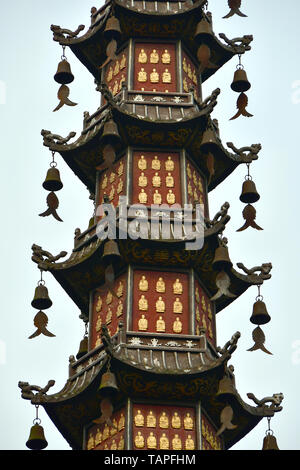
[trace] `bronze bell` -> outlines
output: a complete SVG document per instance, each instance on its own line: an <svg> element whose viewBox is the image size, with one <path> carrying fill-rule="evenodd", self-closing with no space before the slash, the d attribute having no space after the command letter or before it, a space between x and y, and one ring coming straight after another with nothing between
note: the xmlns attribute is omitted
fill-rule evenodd
<svg viewBox="0 0 300 470"><path fill-rule="evenodd" d="M244 92L250 89L251 85L247 78L247 75L244 69L240 68L239 68L235 71L233 81L231 85L231 89L236 92Z"/></svg>
<svg viewBox="0 0 300 470"><path fill-rule="evenodd" d="M48 294L48 290L43 284L39 284L36 288L34 298L31 303L32 307L33 307L39 310L42 310L50 308L52 306L52 302Z"/></svg>
<svg viewBox="0 0 300 470"><path fill-rule="evenodd" d="M268 323L271 319L270 315L268 313L266 306L264 302L260 300L258 300L254 303L253 308L253 312L251 317L250 320L253 324L260 325Z"/></svg>
<svg viewBox="0 0 300 470"><path fill-rule="evenodd" d="M255 184L252 180L248 179L244 181L242 188L242 192L240 196L240 200L245 203L252 203L256 202L260 199L260 195L257 191Z"/></svg>
<svg viewBox="0 0 300 470"><path fill-rule="evenodd" d="M77 352L76 359L78 360L86 354L88 353L88 336L83 336L85 337L81 340L78 353Z"/></svg>
<svg viewBox="0 0 300 470"><path fill-rule="evenodd" d="M217 140L215 132L211 128L207 128L203 134L202 139L200 146L201 148L205 147L208 149L210 149L215 146L220 147L220 145Z"/></svg>
<svg viewBox="0 0 300 470"><path fill-rule="evenodd" d="M215 270L219 271L231 268L233 264L230 259L228 250L227 246L219 246L216 250L214 259L212 263L213 267Z"/></svg>
<svg viewBox="0 0 300 470"><path fill-rule="evenodd" d="M101 143L109 144L113 144L119 142L120 140L120 136L118 130L117 124L111 119L105 123L104 126L103 133L101 139Z"/></svg>
<svg viewBox="0 0 300 470"><path fill-rule="evenodd" d="M61 189L62 189L63 185L61 181L60 176L59 170L54 167L51 167L47 172L46 178L42 185L46 190L51 191L57 191Z"/></svg>
<svg viewBox="0 0 300 470"><path fill-rule="evenodd" d="M233 382L231 378L225 375L220 381L218 391L216 395L218 399L224 401L228 401L231 397L236 395L236 391Z"/></svg>
<svg viewBox="0 0 300 470"><path fill-rule="evenodd" d="M59 62L56 74L54 76L55 81L61 84L67 84L71 83L74 79L74 75L72 74L70 65L66 59L65 59L60 62Z"/></svg>
<svg viewBox="0 0 300 470"><path fill-rule="evenodd" d="M107 240L104 246L103 255L102 257L105 264L109 265L113 262L118 260L121 256L119 250L118 245L115 240L109 240L111 239Z"/></svg>
<svg viewBox="0 0 300 470"><path fill-rule="evenodd" d="M43 427L36 423L31 428L30 435L28 440L26 443L26 445L29 449L34 450L41 450L47 447L48 443L45 438L44 433Z"/></svg>
<svg viewBox="0 0 300 470"><path fill-rule="evenodd" d="M100 396L104 397L109 396L118 392L119 390L116 379L115 374L110 371L106 371L102 376L100 385L98 391L100 395Z"/></svg>
<svg viewBox="0 0 300 470"><path fill-rule="evenodd" d="M114 16L112 16L107 20L105 29L103 33L106 39L118 39L121 35L121 30L119 20Z"/></svg>
<svg viewBox="0 0 300 470"><path fill-rule="evenodd" d="M212 26L210 22L203 18L197 25L196 30L194 37L196 41L200 41L202 40L204 35L214 36L213 35Z"/></svg>
<svg viewBox="0 0 300 470"><path fill-rule="evenodd" d="M267 433L264 439L263 444L262 450L279 450L275 436L269 433Z"/></svg>

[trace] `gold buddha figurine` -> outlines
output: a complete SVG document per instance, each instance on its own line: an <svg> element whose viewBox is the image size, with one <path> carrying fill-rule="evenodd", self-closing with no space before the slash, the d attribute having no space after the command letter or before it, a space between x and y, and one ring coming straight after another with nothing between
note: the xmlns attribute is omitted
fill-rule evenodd
<svg viewBox="0 0 300 470"><path fill-rule="evenodd" d="M166 68L163 73L162 76L162 82L165 83L171 83L171 74L167 68Z"/></svg>
<svg viewBox="0 0 300 470"><path fill-rule="evenodd" d="M113 425L110 431L110 435L113 436L118 432L117 426L117 422L116 419L113 419L112 425L113 423Z"/></svg>
<svg viewBox="0 0 300 470"><path fill-rule="evenodd" d="M167 198L166 196L168 204L174 204L175 202L175 195L172 191L171 189L170 189L167 194Z"/></svg>
<svg viewBox="0 0 300 470"><path fill-rule="evenodd" d="M184 72L187 73L188 68L187 67L186 59L184 56L183 60L183 64L182 62Z"/></svg>
<svg viewBox="0 0 300 470"><path fill-rule="evenodd" d="M180 300L181 299L177 298L176 299L173 304L173 312L178 314L179 313L181 314L183 311L183 305Z"/></svg>
<svg viewBox="0 0 300 470"><path fill-rule="evenodd" d="M191 436L192 435L188 435L188 436L185 442L185 449L188 450L193 450L195 449L195 445L194 441Z"/></svg>
<svg viewBox="0 0 300 470"><path fill-rule="evenodd" d="M161 178L157 172L156 172L152 179L152 183L153 187L160 187L161 185Z"/></svg>
<svg viewBox="0 0 300 470"><path fill-rule="evenodd" d="M160 170L161 166L160 159L159 161L158 156L154 156L154 159L152 161L152 165L151 163L152 169L156 170Z"/></svg>
<svg viewBox="0 0 300 470"><path fill-rule="evenodd" d="M112 201L114 197L115 193L115 189L116 188L112 187L110 192L109 195L109 200Z"/></svg>
<svg viewBox="0 0 300 470"><path fill-rule="evenodd" d="M116 75L119 73L120 69L120 65L118 59L115 64L115 65L114 69L113 74Z"/></svg>
<svg viewBox="0 0 300 470"><path fill-rule="evenodd" d="M105 189L107 187L108 179L106 173L103 178L102 185L101 184L101 189Z"/></svg>
<svg viewBox="0 0 300 470"><path fill-rule="evenodd" d="M187 171L186 169L188 177L191 179L192 178L191 167L190 169L190 165L188 162L187 167Z"/></svg>
<svg viewBox="0 0 300 470"><path fill-rule="evenodd" d="M119 85L117 79L114 83L113 88L113 95L116 95L118 93L119 89Z"/></svg>
<svg viewBox="0 0 300 470"><path fill-rule="evenodd" d="M183 81L183 88L186 93L190 92L189 91L189 90L186 78L184 78Z"/></svg>
<svg viewBox="0 0 300 470"><path fill-rule="evenodd" d="M122 281L120 281L117 291L117 297L121 297L123 295L123 291L124 287Z"/></svg>
<svg viewBox="0 0 300 470"><path fill-rule="evenodd" d="M139 290L142 291L148 291L148 282L145 276L146 275L142 275L142 276L139 282Z"/></svg>
<svg viewBox="0 0 300 470"><path fill-rule="evenodd" d="M117 450L117 446L116 441L117 440L113 439L110 449L111 450Z"/></svg>
<svg viewBox="0 0 300 470"><path fill-rule="evenodd" d="M120 418L118 424L118 431L122 431L120 430L124 429L125 425L125 418L123 413L121 413Z"/></svg>
<svg viewBox="0 0 300 470"><path fill-rule="evenodd" d="M156 292L163 293L165 293L165 282L164 282L162 277L159 277L159 278L156 284Z"/></svg>
<svg viewBox="0 0 300 470"><path fill-rule="evenodd" d="M135 414L134 420L135 426L139 427L143 427L144 425L144 417L142 413L141 414L141 410L138 410L136 416Z"/></svg>
<svg viewBox="0 0 300 470"><path fill-rule="evenodd" d="M166 187L172 188L173 186L174 188L174 179L170 172L169 172L167 176L166 177Z"/></svg>
<svg viewBox="0 0 300 470"><path fill-rule="evenodd" d="M141 49L141 50L138 57L138 62L143 64L147 63L147 55L144 50L145 49Z"/></svg>
<svg viewBox="0 0 300 470"><path fill-rule="evenodd" d="M193 418L191 416L189 412L188 412L185 417L184 420L184 429L189 430L193 430L194 425Z"/></svg>
<svg viewBox="0 0 300 470"><path fill-rule="evenodd" d="M90 450L94 448L95 447L94 438L92 434L93 433L90 433L89 438L87 444L87 449Z"/></svg>
<svg viewBox="0 0 300 470"><path fill-rule="evenodd" d="M112 293L109 291L108 291L106 299L106 304L109 305L112 301Z"/></svg>
<svg viewBox="0 0 300 470"><path fill-rule="evenodd" d="M110 433L109 432L109 428L106 422L104 427L103 434L103 441L107 439L108 438Z"/></svg>
<svg viewBox="0 0 300 470"><path fill-rule="evenodd" d="M121 70L125 68L126 66L126 58L125 54L123 54L120 62L120 68Z"/></svg>
<svg viewBox="0 0 300 470"><path fill-rule="evenodd" d="M99 429L100 428L97 428L97 432L95 438L95 446L99 445L100 443L101 445L102 439L102 434Z"/></svg>
<svg viewBox="0 0 300 470"><path fill-rule="evenodd" d="M113 76L113 71L112 67L110 67L107 75L107 82L110 82L112 80Z"/></svg>
<svg viewBox="0 0 300 470"><path fill-rule="evenodd" d="M117 187L117 194L120 194L122 192L123 188L123 180L120 180Z"/></svg>
<svg viewBox="0 0 300 470"><path fill-rule="evenodd" d="M147 439L147 445L148 449L156 449L157 445L156 437L154 436L153 432L150 432L150 434Z"/></svg>
<svg viewBox="0 0 300 470"><path fill-rule="evenodd" d="M154 194L153 195L153 203L156 204L160 205L162 202L162 197L160 193L159 193L157 189L156 189Z"/></svg>
<svg viewBox="0 0 300 470"><path fill-rule="evenodd" d="M97 347L101 345L102 343L102 341L100 336L99 334L95 343L95 347Z"/></svg>
<svg viewBox="0 0 300 470"><path fill-rule="evenodd" d="M156 302L156 311L159 313L164 313L165 311L165 303L162 298L161 295L158 300Z"/></svg>
<svg viewBox="0 0 300 470"><path fill-rule="evenodd" d="M153 68L153 69L150 75L150 82L153 83L158 83L159 81L159 75L157 71L156 72L156 68Z"/></svg>
<svg viewBox="0 0 300 470"><path fill-rule="evenodd" d="M180 439L178 434L175 434L174 438L172 440L172 448L175 450L182 450L182 444L181 439Z"/></svg>
<svg viewBox="0 0 300 470"><path fill-rule="evenodd" d="M205 313L207 310L207 308L205 298L206 297L202 296L201 299L202 308Z"/></svg>
<svg viewBox="0 0 300 470"><path fill-rule="evenodd" d="M150 410L148 415L147 416L147 427L153 428L156 427L156 418L154 414L153 415L153 411Z"/></svg>
<svg viewBox="0 0 300 470"><path fill-rule="evenodd" d="M138 323L138 327L139 331L147 331L148 327L148 320L146 319L144 313L139 320Z"/></svg>
<svg viewBox="0 0 300 470"><path fill-rule="evenodd" d="M196 287L195 294L195 298L197 303L201 302L200 301L200 298L199 291L198 287Z"/></svg>
<svg viewBox="0 0 300 470"><path fill-rule="evenodd" d="M109 450L107 442L104 447L104 450Z"/></svg>
<svg viewBox="0 0 300 470"><path fill-rule="evenodd" d="M139 187L146 187L147 185L147 178L144 173L143 171L139 177Z"/></svg>
<svg viewBox="0 0 300 470"><path fill-rule="evenodd" d="M171 57L167 49L165 49L162 55L162 63L165 64L170 64L171 62Z"/></svg>
<svg viewBox="0 0 300 470"><path fill-rule="evenodd" d="M98 314L101 310L102 306L102 301L101 296L98 296L97 301L96 307L96 311Z"/></svg>
<svg viewBox="0 0 300 470"><path fill-rule="evenodd" d="M165 429L167 429L169 426L169 419L166 413L167 412L162 412L162 414L160 416L159 420L159 424L160 428Z"/></svg>
<svg viewBox="0 0 300 470"><path fill-rule="evenodd" d="M139 202L142 204L146 204L147 202L147 194L144 189L141 189L141 191L138 196Z"/></svg>
<svg viewBox="0 0 300 470"><path fill-rule="evenodd" d="M175 164L174 166L174 162L171 157L172 156L168 156L167 160L165 162L165 167L166 171L170 172L174 170Z"/></svg>
<svg viewBox="0 0 300 470"><path fill-rule="evenodd" d="M207 322L206 321L205 314L203 314L202 317L202 326L207 329Z"/></svg>
<svg viewBox="0 0 300 470"><path fill-rule="evenodd" d="M194 189L193 196L194 200L197 201L198 201L199 197L198 199L198 194L196 190L197 189Z"/></svg>
<svg viewBox="0 0 300 470"><path fill-rule="evenodd" d="M178 278L177 278L174 284L173 285L173 293L176 294L182 294L183 292L183 288L182 284Z"/></svg>
<svg viewBox="0 0 300 470"><path fill-rule="evenodd" d="M178 416L178 412L174 412L173 416L172 417L172 421L171 423L173 428L175 429L179 429L181 426L181 419L179 415Z"/></svg>
<svg viewBox="0 0 300 470"><path fill-rule="evenodd" d="M199 191L203 193L204 189L203 191L203 186L201 177L199 177L198 180L198 185Z"/></svg>
<svg viewBox="0 0 300 470"><path fill-rule="evenodd" d="M208 330L209 336L212 340L213 336L213 333L212 328L210 320L208 324Z"/></svg>
<svg viewBox="0 0 300 470"><path fill-rule="evenodd" d="M138 81L141 82L146 82L147 80L147 74L145 70L143 69L145 68L141 68L141 69L138 73Z"/></svg>
<svg viewBox="0 0 300 470"><path fill-rule="evenodd" d="M156 323L156 331L159 332L165 332L166 329L165 322L162 317L163 316L160 316Z"/></svg>
<svg viewBox="0 0 300 470"><path fill-rule="evenodd" d="M118 168L117 172L119 177L123 175L124 167L124 163L121 161Z"/></svg>
<svg viewBox="0 0 300 470"><path fill-rule="evenodd" d="M197 85L198 82L196 73L195 68L192 73L192 79L194 84Z"/></svg>
<svg viewBox="0 0 300 470"><path fill-rule="evenodd" d="M199 323L201 320L200 313L198 305L197 304L196 311L196 319Z"/></svg>
<svg viewBox="0 0 300 470"><path fill-rule="evenodd" d="M120 300L118 304L117 310L116 312L116 316L119 317L123 314L123 304L121 300Z"/></svg>
<svg viewBox="0 0 300 470"><path fill-rule="evenodd" d="M150 57L150 63L155 64L157 64L159 61L159 56L156 49L154 49L151 54Z"/></svg>
<svg viewBox="0 0 300 470"><path fill-rule="evenodd" d="M182 331L182 324L179 318L180 317L177 317L173 324L173 332L176 333L181 333Z"/></svg>
<svg viewBox="0 0 300 470"><path fill-rule="evenodd" d="M188 195L192 196L193 192L192 187L189 181L188 186Z"/></svg>
<svg viewBox="0 0 300 470"><path fill-rule="evenodd" d="M139 310L146 311L148 308L148 302L144 295L141 295L140 299L139 300Z"/></svg>
<svg viewBox="0 0 300 470"><path fill-rule="evenodd" d="M140 159L138 161L138 168L141 170L145 170L147 167L147 162L144 156L145 155L141 155Z"/></svg>
<svg viewBox="0 0 300 470"><path fill-rule="evenodd" d="M99 314L97 318L96 327L96 332L99 332L101 330L102 322L100 314Z"/></svg>
<svg viewBox="0 0 300 470"><path fill-rule="evenodd" d="M134 442L136 447L139 449L143 448L145 443L144 441L144 437L142 435L140 431L138 431L136 436L135 437Z"/></svg>
<svg viewBox="0 0 300 470"><path fill-rule="evenodd" d="M212 315L211 306L209 302L208 304L208 317L211 321L213 317Z"/></svg>
<svg viewBox="0 0 300 470"><path fill-rule="evenodd" d="M187 71L188 77L192 80L193 77L191 68L190 64L188 64L187 69Z"/></svg>
<svg viewBox="0 0 300 470"><path fill-rule="evenodd" d="M124 444L125 446L124 438L125 437L121 436L118 446L118 450L124 450Z"/></svg>
<svg viewBox="0 0 300 470"><path fill-rule="evenodd" d="M161 450L168 450L169 448L169 440L166 435L164 432L160 438L160 442L159 447Z"/></svg>

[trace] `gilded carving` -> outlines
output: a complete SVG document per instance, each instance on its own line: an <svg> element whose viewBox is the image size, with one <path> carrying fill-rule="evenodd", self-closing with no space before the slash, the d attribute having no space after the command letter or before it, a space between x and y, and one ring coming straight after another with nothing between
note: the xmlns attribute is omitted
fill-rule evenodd
<svg viewBox="0 0 300 470"><path fill-rule="evenodd" d="M160 187L161 185L161 178L157 172L156 172L152 179L152 183L153 187Z"/></svg>
<svg viewBox="0 0 300 470"><path fill-rule="evenodd" d="M160 316L156 323L156 331L159 332L165 332L166 330L165 322L161 316Z"/></svg>
<svg viewBox="0 0 300 470"><path fill-rule="evenodd" d="M144 170L147 168L147 162L144 156L145 155L142 155L139 160L138 163L138 168L143 171Z"/></svg>
<svg viewBox="0 0 300 470"><path fill-rule="evenodd" d="M145 49L141 49L141 50L138 57L138 62L143 64L147 63L147 55L144 50Z"/></svg>
<svg viewBox="0 0 300 470"><path fill-rule="evenodd" d="M147 331L148 327L148 321L145 317L145 315L142 315L140 319L139 318L138 327L139 331Z"/></svg>
<svg viewBox="0 0 300 470"><path fill-rule="evenodd" d="M138 81L141 82L146 82L147 80L147 74L144 68L140 68L142 69L138 72Z"/></svg>
<svg viewBox="0 0 300 470"><path fill-rule="evenodd" d="M162 276L161 278L160 276L156 284L156 292L161 293L165 293L166 289L165 285L165 281L164 283Z"/></svg>
<svg viewBox="0 0 300 470"><path fill-rule="evenodd" d="M193 430L194 424L193 419L190 414L191 413L187 413L184 419L184 429L189 430Z"/></svg>
<svg viewBox="0 0 300 470"><path fill-rule="evenodd" d="M117 297L121 297L123 295L123 291L124 287L122 281L120 281L117 291Z"/></svg>
<svg viewBox="0 0 300 470"><path fill-rule="evenodd" d="M154 194L153 195L153 203L156 204L160 205L162 202L162 197L160 193L159 193L157 189L156 189Z"/></svg>
<svg viewBox="0 0 300 470"><path fill-rule="evenodd" d="M87 444L87 449L90 450L94 448L95 447L94 438L92 434L90 434L89 437Z"/></svg>
<svg viewBox="0 0 300 470"><path fill-rule="evenodd" d="M182 294L183 292L183 288L182 284L179 279L176 279L175 283L173 285L173 293L176 294Z"/></svg>
<svg viewBox="0 0 300 470"><path fill-rule="evenodd" d="M170 64L171 62L171 56L167 49L165 49L162 55L162 63L165 64Z"/></svg>
<svg viewBox="0 0 300 470"><path fill-rule="evenodd" d="M165 163L165 167L166 171L170 172L174 170L175 164L174 166L174 162L171 157L172 156L168 156L168 157Z"/></svg>
<svg viewBox="0 0 300 470"><path fill-rule="evenodd" d="M161 450L168 450L169 448L169 440L166 435L164 432L160 438L160 443L159 445Z"/></svg>
<svg viewBox="0 0 300 470"><path fill-rule="evenodd" d="M138 196L139 202L142 204L146 204L148 199L147 194L144 189L141 189L141 191Z"/></svg>
<svg viewBox="0 0 300 470"><path fill-rule="evenodd" d="M150 432L150 434L147 439L147 445L148 449L156 449L157 445L156 437L154 436L153 432Z"/></svg>
<svg viewBox="0 0 300 470"><path fill-rule="evenodd" d="M175 412L172 417L172 422L171 420L172 428L177 429L179 429L181 426L181 421L180 417L177 412Z"/></svg>
<svg viewBox="0 0 300 470"><path fill-rule="evenodd" d="M156 302L156 312L160 313L164 313L165 311L165 303L162 298L161 295L158 300Z"/></svg>
<svg viewBox="0 0 300 470"><path fill-rule="evenodd" d="M150 82L153 83L158 83L159 81L159 75L157 71L156 72L156 68L153 68L153 69L150 75Z"/></svg>
<svg viewBox="0 0 300 470"><path fill-rule="evenodd" d="M161 166L160 161L158 158L158 156L154 156L154 159L152 161L152 169L156 170L160 170Z"/></svg>
<svg viewBox="0 0 300 470"><path fill-rule="evenodd" d="M180 439L178 434L175 434L174 438L172 440L172 448L175 450L182 450L182 444L181 439Z"/></svg>
<svg viewBox="0 0 300 470"><path fill-rule="evenodd" d="M123 304L121 300L120 300L118 304L117 310L116 314L118 318L119 317L123 314Z"/></svg>
<svg viewBox="0 0 300 470"><path fill-rule="evenodd" d="M125 54L123 54L120 62L120 68L121 70L125 68L126 66L126 58Z"/></svg>
<svg viewBox="0 0 300 470"><path fill-rule="evenodd" d="M180 317L177 317L173 324L173 332L176 333L181 333L182 331L182 323L179 318Z"/></svg>
<svg viewBox="0 0 300 470"><path fill-rule="evenodd" d="M97 318L96 327L96 332L99 332L101 330L102 322L100 314L99 314Z"/></svg>
<svg viewBox="0 0 300 470"><path fill-rule="evenodd" d="M97 313L101 311L102 305L102 301L101 296L98 296L97 301L96 307L96 311Z"/></svg>
<svg viewBox="0 0 300 470"><path fill-rule="evenodd" d="M139 290L142 291L148 291L148 282L145 276L146 275L142 275L142 277L139 282Z"/></svg>
<svg viewBox="0 0 300 470"><path fill-rule="evenodd" d="M142 435L140 431L138 431L137 435L135 437L134 442L136 447L140 449L144 447L145 443L144 441L144 437Z"/></svg>
<svg viewBox="0 0 300 470"><path fill-rule="evenodd" d="M157 64L159 61L159 56L156 49L154 49L151 54L150 57L150 63L155 64Z"/></svg>
<svg viewBox="0 0 300 470"><path fill-rule="evenodd" d="M172 188L173 186L174 188L174 179L170 172L169 172L167 176L166 177L166 187Z"/></svg>
<svg viewBox="0 0 300 470"><path fill-rule="evenodd" d="M154 414L153 415L153 411L150 410L148 415L147 416L147 427L154 428L156 427L156 418Z"/></svg>
<svg viewBox="0 0 300 470"><path fill-rule="evenodd" d="M188 435L188 436L185 442L185 449L188 450L193 450L195 449L195 445L194 441L191 436L192 435Z"/></svg>
<svg viewBox="0 0 300 470"><path fill-rule="evenodd" d="M138 410L136 416L135 414L134 420L135 426L139 427L143 427L144 425L144 417L142 413L141 414L141 410Z"/></svg>
<svg viewBox="0 0 300 470"><path fill-rule="evenodd" d="M183 305L180 300L181 299L177 298L176 299L173 304L173 312L178 314L179 313L181 314L183 311Z"/></svg>
<svg viewBox="0 0 300 470"><path fill-rule="evenodd" d="M171 189L170 189L167 194L167 198L166 196L168 204L174 204L175 202L175 195L172 191Z"/></svg>
<svg viewBox="0 0 300 470"><path fill-rule="evenodd" d="M139 177L139 187L146 187L147 185L147 178L144 173L143 171Z"/></svg>
<svg viewBox="0 0 300 470"><path fill-rule="evenodd" d="M171 76L171 74L167 68L166 68L163 73L162 76L162 82L165 83L171 83L172 79Z"/></svg>
<svg viewBox="0 0 300 470"><path fill-rule="evenodd" d="M144 295L142 295L139 300L139 310L146 311L148 308L148 302Z"/></svg>
<svg viewBox="0 0 300 470"><path fill-rule="evenodd" d="M162 412L162 414L160 416L159 421L159 425L161 429L167 429L169 426L169 419L166 413L167 412Z"/></svg>

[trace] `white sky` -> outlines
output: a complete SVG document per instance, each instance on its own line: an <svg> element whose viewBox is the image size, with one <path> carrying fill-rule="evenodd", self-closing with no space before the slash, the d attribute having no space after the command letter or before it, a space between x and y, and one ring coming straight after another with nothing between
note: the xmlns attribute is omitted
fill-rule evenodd
<svg viewBox="0 0 300 470"><path fill-rule="evenodd" d="M37 215L46 209L47 192L41 186L50 162L51 153L42 145L41 129L48 129L63 136L74 130L79 135L82 129L83 111L94 112L98 107L99 95L95 90L94 79L70 51L65 50L76 79L70 86L70 98L79 104L75 107L64 107L56 113L51 112L57 104L58 85L53 79L61 54L61 47L52 40L51 23L75 30L79 24L90 25L90 8L101 4L79 0L51 1L18 0L1 5L0 29L2 37L0 80L1 145L2 170L1 197L2 204L1 259L0 371L1 377L0 423L1 450L24 449L35 414L34 406L21 399L18 380L44 386L50 378L57 381L50 393L60 391L68 378L68 356L77 353L84 331L78 309L50 274L43 275L54 305L47 312L50 331L56 334L56 338L39 337L33 340L26 339L34 332L33 319L36 312L30 305L39 276L36 265L31 261L31 245L35 243L55 254L63 250L71 252L75 227L86 229L92 213L92 204L87 190L57 154L57 161L65 188L57 194L60 201L58 212L64 221L60 223L51 218L42 218ZM204 97L217 87L222 88L213 117L218 119L223 143L231 141L238 147L260 142L263 147L258 161L252 165L251 172L262 198L256 203L257 223L265 229L259 232L250 228L240 234L235 231L243 224L242 213L244 205L238 200L247 168L241 166L219 187L209 195L210 212L213 217L224 201L229 201L231 220L225 232L229 240L230 257L234 263L241 262L250 267L271 261L273 265L272 279L263 285L262 292L272 321L263 327L266 337L266 346L274 355L246 351L253 344L251 334L254 327L249 321L257 290L253 287L217 316L218 343L221 347L238 330L242 335L231 362L234 366L238 391L248 404L247 392L253 392L259 399L281 391L285 396L282 411L270 422L282 450L300 450L298 392L300 366L299 273L299 245L298 241L299 217L299 148L300 80L299 1L291 0L285 9L280 0L243 0L241 8L248 18L221 19L228 11L227 0L210 0L208 10L213 12L214 31L230 38L253 33L252 50L241 58L253 87L247 93L249 100L248 109L255 117L228 121L235 112L237 94L230 89L237 58L229 62L204 85ZM49 445L48 450L70 448L41 407L40 416ZM254 430L233 448L238 450L261 449L267 423L264 419Z"/></svg>

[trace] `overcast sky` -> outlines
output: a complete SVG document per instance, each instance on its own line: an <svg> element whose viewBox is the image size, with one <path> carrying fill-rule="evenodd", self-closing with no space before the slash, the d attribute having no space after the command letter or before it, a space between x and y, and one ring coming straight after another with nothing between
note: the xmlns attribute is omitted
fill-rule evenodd
<svg viewBox="0 0 300 470"><path fill-rule="evenodd" d="M99 105L99 94L95 90L94 79L70 51L65 51L76 79L70 86L70 97L78 106L64 107L56 113L52 112L58 102L56 94L59 86L53 79L62 52L60 46L52 40L51 23L73 30L80 24L90 25L90 8L101 4L79 0L17 1L1 4L1 32L2 38L0 78L1 148L2 169L1 196L2 205L1 262L0 369L2 386L0 403L1 427L1 449L24 449L35 414L34 408L29 402L21 399L18 380L45 386L49 379L57 381L50 393L60 391L68 378L68 356L77 353L84 331L79 310L50 274L43 275L54 305L47 312L50 330L56 338L39 337L32 340L27 339L34 331L33 319L36 312L30 305L40 272L31 260L31 245L35 243L55 254L65 250L71 253L75 228L86 229L93 210L87 189L57 155L57 161L64 187L58 194L60 205L58 211L64 222L60 223L51 218L42 218L37 215L46 209L47 193L42 186L51 158L50 152L42 145L41 129L48 129L63 136L74 130L79 135L82 129L83 111L93 113ZM237 389L244 400L251 405L246 393L253 392L259 399L281 391L284 395L283 410L270 421L279 446L283 450L300 449L298 399L300 364L299 275L299 178L300 54L299 25L300 3L296 0L290 0L286 9L280 0L243 0L241 9L249 17L221 19L228 11L227 0L210 0L208 9L213 13L214 31L232 38L253 33L252 50L241 57L252 86L247 94L249 99L248 110L254 117L229 121L235 112L237 95L230 88L237 61L235 57L204 84L204 97L217 87L222 88L213 117L218 119L223 143L232 142L238 147L255 143L263 144L259 160L251 166L251 172L261 197L256 205L257 223L265 229L258 232L250 228L243 232L235 232L243 223L242 215L243 205L238 198L247 168L241 166L219 187L209 194L210 212L212 217L225 201L229 201L231 219L225 231L232 263L242 262L249 268L271 260L273 265L272 278L263 285L262 292L272 321L263 327L266 337L266 346L274 355L266 355L262 351L248 352L253 343L251 335L254 327L249 321L257 292L254 286L217 316L218 345L223 346L236 330L241 332L241 339L230 363L234 364ZM40 415L50 450L70 448L41 407ZM232 449L261 449L267 423L264 419L257 427Z"/></svg>

